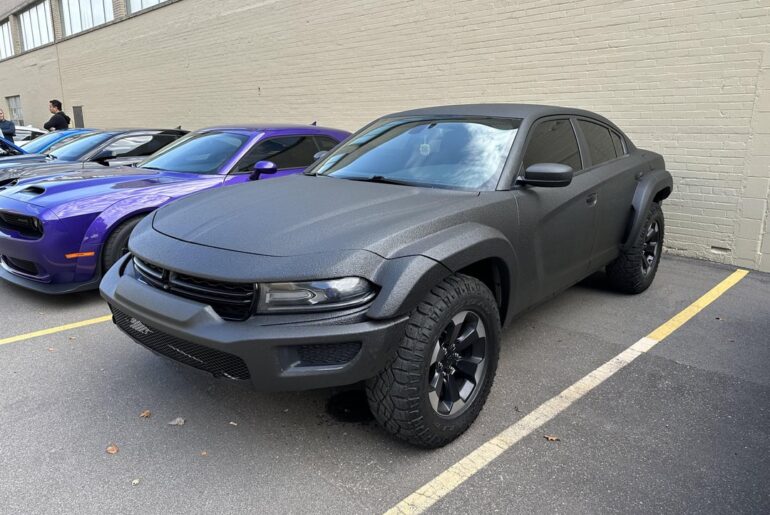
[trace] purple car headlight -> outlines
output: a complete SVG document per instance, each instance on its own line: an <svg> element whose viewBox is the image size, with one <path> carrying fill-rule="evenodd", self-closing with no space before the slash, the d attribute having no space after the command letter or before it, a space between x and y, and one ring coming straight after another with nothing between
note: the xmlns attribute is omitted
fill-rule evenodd
<svg viewBox="0 0 770 515"><path fill-rule="evenodd" d="M354 277L337 279L302 282L259 283L260 296L258 310L262 313L285 312L304 312L334 310L355 307L365 304L377 295L374 286L368 281L362 278Z"/></svg>

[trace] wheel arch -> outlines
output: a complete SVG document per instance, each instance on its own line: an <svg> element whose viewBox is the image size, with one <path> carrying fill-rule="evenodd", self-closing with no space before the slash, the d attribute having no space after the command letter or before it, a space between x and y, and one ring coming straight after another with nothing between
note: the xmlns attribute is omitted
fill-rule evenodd
<svg viewBox="0 0 770 515"><path fill-rule="evenodd" d="M670 195L673 189L673 179L669 172L664 169L657 169L646 173L638 183L632 202L631 213L621 247L622 250L627 250L635 240L636 235L641 231L648 211L653 202L659 203Z"/></svg>
<svg viewBox="0 0 770 515"><path fill-rule="evenodd" d="M435 233L403 248L389 257L374 280L384 287L369 312L371 318L385 318L407 314L415 307L430 289L452 274L465 274L476 278L489 287L498 304L502 324L510 319L513 303L513 294L516 288L516 253L507 238L494 228L475 223L465 223Z"/></svg>

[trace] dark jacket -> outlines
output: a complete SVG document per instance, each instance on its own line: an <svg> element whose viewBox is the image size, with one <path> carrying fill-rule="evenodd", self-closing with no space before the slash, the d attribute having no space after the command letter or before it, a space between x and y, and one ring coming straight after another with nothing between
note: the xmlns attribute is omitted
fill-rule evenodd
<svg viewBox="0 0 770 515"><path fill-rule="evenodd" d="M56 113L51 117L49 121L44 124L44 128L48 130L63 130L68 128L70 120L70 117L60 111Z"/></svg>
<svg viewBox="0 0 770 515"><path fill-rule="evenodd" d="M13 137L15 137L16 133L15 129L15 125L12 121L8 120L0 121L0 132L2 132L2 136L8 140L13 141Z"/></svg>

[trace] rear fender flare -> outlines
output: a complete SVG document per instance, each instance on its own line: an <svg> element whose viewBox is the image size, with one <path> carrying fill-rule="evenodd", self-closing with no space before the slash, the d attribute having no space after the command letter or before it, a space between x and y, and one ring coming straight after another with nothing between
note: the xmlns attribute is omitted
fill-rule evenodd
<svg viewBox="0 0 770 515"><path fill-rule="evenodd" d="M659 201L667 197L673 189L673 181L670 173L663 169L658 169L645 174L637 186L632 202L632 211L624 238L621 246L621 250L626 250L631 246L642 229L648 212L652 203L655 201L657 196L661 193L662 197L657 199Z"/></svg>

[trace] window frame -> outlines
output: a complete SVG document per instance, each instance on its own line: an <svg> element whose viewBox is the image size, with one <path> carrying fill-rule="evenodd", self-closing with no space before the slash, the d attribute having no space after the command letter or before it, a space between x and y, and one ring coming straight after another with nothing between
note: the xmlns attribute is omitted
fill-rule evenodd
<svg viewBox="0 0 770 515"><path fill-rule="evenodd" d="M126 11L129 16L146 11L147 10L153 8L170 1L171 0L157 0L151 5L144 7L143 5L146 0L137 0L140 4L140 8L135 10L133 8L132 3L136 0L126 0ZM149 1L155 1L151 0Z"/></svg>
<svg viewBox="0 0 770 515"><path fill-rule="evenodd" d="M600 166L610 163L629 156L629 146L627 145L625 136L619 131L608 124L594 118L586 116L575 116L574 119L575 120L574 124L579 132L579 136L580 144L584 146L586 154L590 159L590 164L584 167L583 172L588 171ZM594 164L593 159L588 148L587 138L580 127L579 120L583 120L600 126L610 131L610 137L614 133L620 137L624 152L622 156L617 156L613 159Z"/></svg>
<svg viewBox="0 0 770 515"><path fill-rule="evenodd" d="M55 34L53 24L50 0L43 0L29 6L17 14L21 43L23 52L28 52L55 42ZM38 8L43 7L44 20L46 31L45 35L48 40L44 41L42 32L36 34L35 29L40 30L41 26ZM33 28L31 11L36 11L37 26ZM27 35L31 36L32 42L27 42Z"/></svg>
<svg viewBox="0 0 770 515"><path fill-rule="evenodd" d="M115 20L115 14L112 0L60 0L61 27L64 39L93 29L110 23ZM94 12L93 7L94 3L101 3L105 20L97 24L94 20ZM70 2L79 4L77 10L80 26L79 30L73 30L72 24L73 14L75 12L71 7ZM84 18L84 11L82 7L85 2L88 6L88 13L91 25L85 27L83 22Z"/></svg>
<svg viewBox="0 0 770 515"><path fill-rule="evenodd" d="M13 42L10 19L5 19L5 21L0 24L0 60L4 60L13 57L15 54L15 50Z"/></svg>
<svg viewBox="0 0 770 515"><path fill-rule="evenodd" d="M514 186L518 180L524 176L524 159L532 138L537 127L543 123L554 121L565 120L569 122L576 140L581 167L579 170L574 170L574 175L578 175L587 169L586 154L582 142L580 133L578 135L576 117L572 115L550 115L536 119L527 131L527 137L523 144L521 153L518 173L513 178Z"/></svg>

